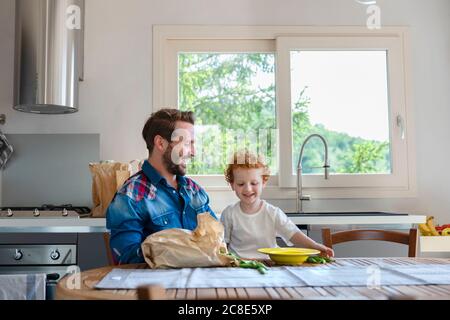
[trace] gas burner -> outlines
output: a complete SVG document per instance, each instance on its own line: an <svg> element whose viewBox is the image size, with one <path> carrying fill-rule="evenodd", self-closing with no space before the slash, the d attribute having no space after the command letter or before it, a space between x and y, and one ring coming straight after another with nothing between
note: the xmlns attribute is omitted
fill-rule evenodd
<svg viewBox="0 0 450 320"><path fill-rule="evenodd" d="M68 208L72 209L74 205L70 204L55 205L51 204L43 204L41 207L42 209L47 210L59 210L63 208L69 209Z"/></svg>
<svg viewBox="0 0 450 320"><path fill-rule="evenodd" d="M59 211L64 212L64 210L69 211L74 211L77 213L81 215L89 214L91 211L89 207L78 206L74 206L71 204L54 205L52 204L42 204L44 205L33 207L28 206L26 207L0 207L0 212L4 211L8 211L8 209L12 210L13 211L33 211L36 209L39 211Z"/></svg>
<svg viewBox="0 0 450 320"><path fill-rule="evenodd" d="M0 218L78 218L81 216L89 215L90 211L89 207L75 207L70 204L58 205L45 204L38 207L0 207Z"/></svg>

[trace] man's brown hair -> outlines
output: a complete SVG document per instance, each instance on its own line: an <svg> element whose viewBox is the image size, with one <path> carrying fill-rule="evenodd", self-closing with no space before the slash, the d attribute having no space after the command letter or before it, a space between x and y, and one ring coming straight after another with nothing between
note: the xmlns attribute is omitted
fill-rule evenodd
<svg viewBox="0 0 450 320"><path fill-rule="evenodd" d="M156 112L152 113L150 117L145 124L142 133L142 135L146 143L147 148L150 154L152 153L154 145L154 138L158 135L170 142L172 137L172 134L175 129L176 123L178 121L188 122L189 123L194 124L194 116L193 112L189 111L182 111L175 109L162 109Z"/></svg>

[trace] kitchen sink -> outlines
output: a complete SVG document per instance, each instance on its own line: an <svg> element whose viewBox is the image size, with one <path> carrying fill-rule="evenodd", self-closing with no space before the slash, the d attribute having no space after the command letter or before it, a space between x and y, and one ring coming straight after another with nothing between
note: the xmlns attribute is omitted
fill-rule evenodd
<svg viewBox="0 0 450 320"><path fill-rule="evenodd" d="M407 213L401 213L379 212L361 212L357 211L359 212L322 212L300 213L296 213L294 212L286 213L288 217L289 216L295 217L302 216L312 217L323 216L406 216L409 214Z"/></svg>

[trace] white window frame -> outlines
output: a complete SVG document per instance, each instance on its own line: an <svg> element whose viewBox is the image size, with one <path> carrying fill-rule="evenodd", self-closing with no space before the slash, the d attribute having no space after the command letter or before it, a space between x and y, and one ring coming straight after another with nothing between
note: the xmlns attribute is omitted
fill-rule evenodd
<svg viewBox="0 0 450 320"><path fill-rule="evenodd" d="M365 27L314 27L292 26L163 26L155 25L153 29L153 111L166 107L177 107L178 99L178 64L177 53L182 51L247 52L262 52L276 50L276 100L277 126L279 130L278 153L279 175L271 178L271 185L264 190L263 197L271 199L295 199L295 177L292 173L292 147L289 54L290 49L312 50L317 49L331 50L360 49L387 50L390 118L389 122L390 134L392 174L348 174L330 175L330 179L325 181L321 175L303 175L303 190L315 198L376 198L413 197L417 196L413 112L410 87L409 32L407 27L384 27L378 30L370 30ZM207 191L218 192L230 192L229 187L224 184L223 176L193 176ZM397 124L396 117L400 115L403 122L402 127ZM404 139L401 138L403 129Z"/></svg>
<svg viewBox="0 0 450 320"><path fill-rule="evenodd" d="M237 53L275 53L275 42L270 40L214 40L196 39L194 40L186 40L168 41L166 53L166 58L169 62L165 64L168 80L165 87L165 95L164 100L168 106L178 106L178 63L172 63L178 60L178 54L184 52L194 52ZM203 186L227 189L229 188L223 174L221 175L192 175L193 178ZM278 175L273 175L269 178L268 186L278 186Z"/></svg>

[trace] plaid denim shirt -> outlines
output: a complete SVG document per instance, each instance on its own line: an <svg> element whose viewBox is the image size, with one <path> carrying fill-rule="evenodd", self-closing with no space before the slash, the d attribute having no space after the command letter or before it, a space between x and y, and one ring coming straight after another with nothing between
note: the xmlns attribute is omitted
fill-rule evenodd
<svg viewBox="0 0 450 320"><path fill-rule="evenodd" d="M145 161L141 170L127 180L115 195L106 212L107 227L111 232L110 245L115 263L120 264L144 262L141 249L141 243L152 233L166 229L177 228L192 230L197 227L197 214L208 211L217 220L216 216L209 206L209 197L203 189L191 179L181 176L177 176L178 190L169 185L165 179L153 167L149 162Z"/></svg>

